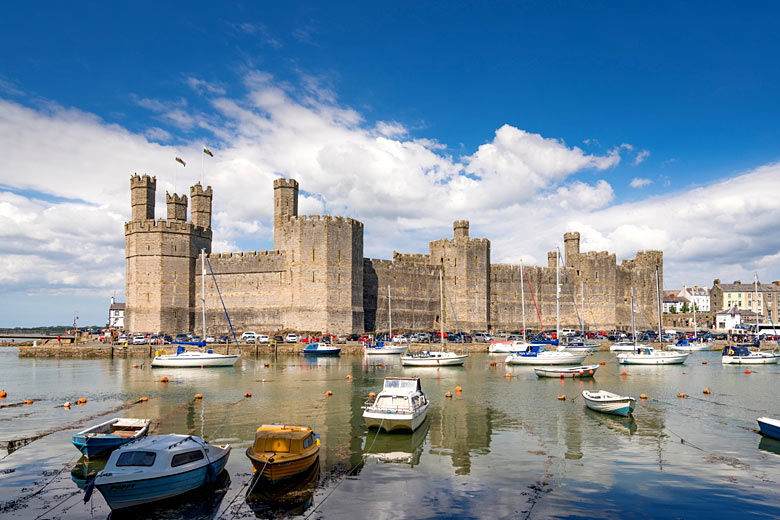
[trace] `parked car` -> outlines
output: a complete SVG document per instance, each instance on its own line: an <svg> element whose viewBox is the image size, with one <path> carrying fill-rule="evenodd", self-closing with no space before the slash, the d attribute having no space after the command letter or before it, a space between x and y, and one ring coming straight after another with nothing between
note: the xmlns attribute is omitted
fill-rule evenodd
<svg viewBox="0 0 780 520"><path fill-rule="evenodd" d="M405 344L409 343L409 339L406 335L402 334L398 334L393 336L392 341L394 343L398 343Z"/></svg>
<svg viewBox="0 0 780 520"><path fill-rule="evenodd" d="M477 332L473 334L473 341L478 342L486 343L492 341L493 337L489 334L485 332Z"/></svg>
<svg viewBox="0 0 780 520"><path fill-rule="evenodd" d="M175 337L175 341L178 342L184 342L188 341L188 337L187 334L177 334Z"/></svg>
<svg viewBox="0 0 780 520"><path fill-rule="evenodd" d="M270 342L270 338L268 335L260 334L255 336L255 341L256 343L263 344L269 344Z"/></svg>
<svg viewBox="0 0 780 520"><path fill-rule="evenodd" d="M211 335L207 335L206 339L206 343L215 343L216 339L215 336Z"/></svg>
<svg viewBox="0 0 780 520"><path fill-rule="evenodd" d="M251 331L247 331L241 334L241 340L246 342L249 343L254 343L257 335L255 332Z"/></svg>
<svg viewBox="0 0 780 520"><path fill-rule="evenodd" d="M295 334L289 333L285 338L285 342L290 343L298 343L298 336Z"/></svg>
<svg viewBox="0 0 780 520"><path fill-rule="evenodd" d="M219 337L218 342L222 344L226 344L230 342L230 336L226 335L223 335Z"/></svg>
<svg viewBox="0 0 780 520"><path fill-rule="evenodd" d="M169 335L162 335L161 338L163 344L170 344L173 340L173 338Z"/></svg>
<svg viewBox="0 0 780 520"><path fill-rule="evenodd" d="M144 335L140 334L137 334L133 336L132 343L134 345L140 345L147 344L148 340Z"/></svg>

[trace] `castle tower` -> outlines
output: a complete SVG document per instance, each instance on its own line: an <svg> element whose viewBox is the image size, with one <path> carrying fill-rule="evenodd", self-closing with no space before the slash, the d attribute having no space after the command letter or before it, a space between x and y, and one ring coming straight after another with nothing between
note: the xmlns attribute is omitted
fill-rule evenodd
<svg viewBox="0 0 780 520"><path fill-rule="evenodd" d="M278 178L274 182L274 248L278 250L285 249L284 227L286 222L292 217L298 216L298 197L299 185L297 181L293 179Z"/></svg>
<svg viewBox="0 0 780 520"><path fill-rule="evenodd" d="M578 264L580 252L580 236L579 232L568 232L564 234L564 251L565 267L576 267Z"/></svg>
<svg viewBox="0 0 780 520"><path fill-rule="evenodd" d="M154 219L155 209L155 201L156 177L151 177L145 173L142 177L135 173L131 178L131 194L132 220L137 220Z"/></svg>
<svg viewBox="0 0 780 520"><path fill-rule="evenodd" d="M193 225L207 229L211 227L212 199L212 189L210 185L204 190L199 182L190 188L190 193L192 205L191 211L192 215L192 221Z"/></svg>
<svg viewBox="0 0 780 520"><path fill-rule="evenodd" d="M461 219L453 223L454 236L453 240L443 239L429 243L431 264L443 266L446 288L445 303L444 324L446 329L455 330L459 325L461 330L479 331L490 330L490 241L486 239L471 239L468 234L469 222Z"/></svg>
<svg viewBox="0 0 780 520"><path fill-rule="evenodd" d="M210 253L211 229L197 226L186 220L187 197L183 196L166 194L168 219L153 220L156 179L134 175L131 179L131 200L133 211L133 219L125 224L126 248L126 330L134 332L160 332L177 333L192 330L194 322L195 294L195 262L202 248Z"/></svg>
<svg viewBox="0 0 780 520"><path fill-rule="evenodd" d="M170 220L187 221L187 198L185 194L180 196L174 193L173 195L166 192L167 214L167 219Z"/></svg>

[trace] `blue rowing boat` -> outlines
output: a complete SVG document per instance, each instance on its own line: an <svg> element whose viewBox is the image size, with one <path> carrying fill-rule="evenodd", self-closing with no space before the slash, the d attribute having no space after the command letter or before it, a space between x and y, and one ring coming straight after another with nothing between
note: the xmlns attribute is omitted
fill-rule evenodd
<svg viewBox="0 0 780 520"><path fill-rule="evenodd" d="M125 444L146 435L151 423L150 419L114 418L72 435L72 443L83 454L89 457L93 457L107 454Z"/></svg>
<svg viewBox="0 0 780 520"><path fill-rule="evenodd" d="M780 420L770 418L766 417L762 417L757 419L759 427L760 433L768 437L780 440Z"/></svg>

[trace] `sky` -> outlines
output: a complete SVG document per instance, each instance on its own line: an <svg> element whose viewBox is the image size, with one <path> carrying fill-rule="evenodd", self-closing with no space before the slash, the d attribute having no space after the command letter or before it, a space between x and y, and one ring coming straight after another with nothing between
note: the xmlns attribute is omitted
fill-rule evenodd
<svg viewBox="0 0 780 520"><path fill-rule="evenodd" d="M157 176L157 218L164 217L165 191L184 193L200 179L214 188L214 252L273 249L272 180L282 175L301 183L300 213L345 215L365 222L365 255L391 259L393 251L426 253L431 240L452 236L452 221L469 219L471 236L490 238L493 263L546 264L546 252L560 246L565 231L580 231L583 250L613 251L620 262L647 248L664 251L664 288L712 284L713 279L780 281L780 131L778 10L774 3L622 2L368 2L205 3L194 2L91 2L6 5L0 24L0 289L0 327L72 323L105 324L110 296L124 300L124 222L130 218L129 178L134 172ZM213 159L200 153L204 144L214 153Z"/></svg>

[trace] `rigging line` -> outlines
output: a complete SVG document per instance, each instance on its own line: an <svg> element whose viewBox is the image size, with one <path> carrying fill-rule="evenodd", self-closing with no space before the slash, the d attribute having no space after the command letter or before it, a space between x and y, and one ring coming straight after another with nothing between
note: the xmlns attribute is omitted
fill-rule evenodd
<svg viewBox="0 0 780 520"><path fill-rule="evenodd" d="M306 514L305 520L315 513L318 508L327 500L338 487L346 478L339 481L331 490L312 510L307 516ZM364 457L366 453L368 453L373 446L378 436L381 431L381 427L383 423L384 419L383 418L372 442L369 448L364 452ZM364 463L361 456L361 461L353 466L345 475L348 476L352 474L357 467Z"/></svg>
<svg viewBox="0 0 780 520"><path fill-rule="evenodd" d="M246 491L245 497L250 496L256 486L261 479L263 473L268 464L276 453L275 451L274 454L268 457L262 468L255 478L255 481L250 488ZM316 463L319 463L318 459ZM234 514L233 516L235 516L235 512Z"/></svg>
<svg viewBox="0 0 780 520"><path fill-rule="evenodd" d="M450 304L451 309L455 320L457 329L459 334L463 334L462 333L457 316L455 312L454 307L451 296L451 295L444 284L444 291Z"/></svg>
<svg viewBox="0 0 780 520"><path fill-rule="evenodd" d="M245 483L238 491L222 512L217 517L218 520L222 518L238 497L246 486L251 482L251 479ZM235 516L235 512L234 515L232 516Z"/></svg>
<svg viewBox="0 0 780 520"><path fill-rule="evenodd" d="M681 436L677 434L667 427L666 430L667 431L671 433L677 437L680 438L682 444L685 444L689 445L694 448L703 452L706 451L701 448L693 444L686 440Z"/></svg>
<svg viewBox="0 0 780 520"><path fill-rule="evenodd" d="M61 505L80 493L80 489L73 492L68 496L36 517L35 520L38 520L52 511Z"/></svg>
<svg viewBox="0 0 780 520"><path fill-rule="evenodd" d="M584 326L580 317L575 298L572 288L572 285L570 281L566 272L566 267L563 263L563 259L561 256L559 259L561 264L564 268L563 270L564 274L572 299L574 308L580 327L584 329ZM584 313L584 308L583 311Z"/></svg>
<svg viewBox="0 0 780 520"><path fill-rule="evenodd" d="M211 265L208 257L205 258L207 262L216 288L224 311L232 334L235 342L236 346L240 354L240 349L239 344L237 340L236 335L231 322L219 288L217 282L213 269ZM204 308L205 306L205 302L203 302Z"/></svg>
<svg viewBox="0 0 780 520"><path fill-rule="evenodd" d="M533 290L531 286L530 279L525 273L525 267L523 267L523 272L525 276L526 281L530 291L533 304L536 311L539 322L543 332L546 332L544 327L539 309L536 302Z"/></svg>

